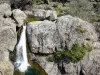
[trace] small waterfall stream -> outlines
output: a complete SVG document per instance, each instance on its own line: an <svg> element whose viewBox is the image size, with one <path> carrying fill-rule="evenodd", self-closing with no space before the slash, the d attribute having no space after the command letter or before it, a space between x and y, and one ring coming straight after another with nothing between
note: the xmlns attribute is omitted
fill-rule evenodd
<svg viewBox="0 0 100 75"><path fill-rule="evenodd" d="M25 72L27 69L29 65L27 57L26 46L26 26L23 26L23 29L21 34L20 39L16 47L17 52L15 65L21 72Z"/></svg>
<svg viewBox="0 0 100 75"><path fill-rule="evenodd" d="M20 38L16 47L16 57L14 65L16 69L14 73L14 75L47 75L47 73L36 63L32 61L30 61L28 62L29 55L27 58L28 52L27 54L27 50L28 46L26 49L26 26L27 25L23 26L22 33L21 31Z"/></svg>

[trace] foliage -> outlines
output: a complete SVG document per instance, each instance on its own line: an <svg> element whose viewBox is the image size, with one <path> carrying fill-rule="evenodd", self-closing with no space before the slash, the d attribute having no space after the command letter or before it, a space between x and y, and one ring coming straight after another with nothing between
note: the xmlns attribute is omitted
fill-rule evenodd
<svg viewBox="0 0 100 75"><path fill-rule="evenodd" d="M86 31L86 29L82 28L82 25L80 25L76 27L76 30L82 33L85 33Z"/></svg>
<svg viewBox="0 0 100 75"><path fill-rule="evenodd" d="M26 20L27 22L38 21L40 19L32 15L28 15Z"/></svg>
<svg viewBox="0 0 100 75"><path fill-rule="evenodd" d="M98 22L100 19L97 17L90 19L90 22L95 23L93 22Z"/></svg>
<svg viewBox="0 0 100 75"><path fill-rule="evenodd" d="M64 7L62 3L55 2L51 2L50 4L53 8L54 7L58 14L62 13L67 10L65 9L68 7Z"/></svg>
<svg viewBox="0 0 100 75"><path fill-rule="evenodd" d="M42 0L34 0L34 4L41 4L42 2Z"/></svg>
<svg viewBox="0 0 100 75"><path fill-rule="evenodd" d="M67 50L59 51L55 52L53 58L54 56L54 60L57 61L64 59L62 58L67 58L72 62L74 63L79 61L82 60L86 52L93 50L91 49L93 48L89 45L88 44L84 45L82 45L84 44L80 45L77 43L75 43L75 45L74 43L71 49L72 50Z"/></svg>

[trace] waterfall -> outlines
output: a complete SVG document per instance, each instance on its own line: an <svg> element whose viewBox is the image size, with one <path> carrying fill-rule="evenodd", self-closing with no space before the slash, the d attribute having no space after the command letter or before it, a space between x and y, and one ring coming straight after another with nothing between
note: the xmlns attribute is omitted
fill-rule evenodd
<svg viewBox="0 0 100 75"><path fill-rule="evenodd" d="M19 69L21 72L25 72L27 69L29 65L27 57L26 44L26 26L23 26L23 29L21 34L20 39L16 47L17 52L16 57L15 68L16 66L18 70Z"/></svg>

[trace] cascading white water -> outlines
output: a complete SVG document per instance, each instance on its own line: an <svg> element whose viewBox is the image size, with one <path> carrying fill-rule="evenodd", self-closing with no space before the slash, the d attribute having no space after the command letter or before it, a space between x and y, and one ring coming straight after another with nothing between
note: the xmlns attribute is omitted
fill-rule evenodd
<svg viewBox="0 0 100 75"><path fill-rule="evenodd" d="M17 52L15 65L21 72L25 72L27 69L29 65L27 57L26 44L26 26L23 26L23 28L20 38L18 45L16 47Z"/></svg>

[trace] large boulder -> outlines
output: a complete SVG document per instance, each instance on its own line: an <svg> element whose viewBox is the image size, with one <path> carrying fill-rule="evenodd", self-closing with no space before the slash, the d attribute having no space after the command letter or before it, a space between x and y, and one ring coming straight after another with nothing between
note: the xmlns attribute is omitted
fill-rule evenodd
<svg viewBox="0 0 100 75"><path fill-rule="evenodd" d="M32 37L28 37L29 44L32 52L36 53L40 52L41 53L53 53L54 44L52 38L53 40L53 36L56 30L56 26L55 23L51 22L52 21L45 20L45 21L42 22L42 21L33 22L29 23L28 27L27 25L27 35Z"/></svg>
<svg viewBox="0 0 100 75"><path fill-rule="evenodd" d="M76 17L73 17L69 15L67 15L65 16L58 17L57 21L53 22L47 20L43 21L32 22L27 25L27 33L29 45L30 48L32 53L33 53L37 56L33 58L40 64L40 65L48 74L49 75L82 75L98 75L100 72L99 68L100 66L100 59L99 61L100 55L100 42L98 40L98 36L96 30L95 32L95 27L91 24ZM57 50L62 51L67 46L69 50L70 48L71 50L72 46L76 41L80 44L79 45L83 44L85 45L89 44L94 49L91 52L87 53L86 54L82 60L76 63L68 62L66 58L66 62L65 59L61 61L58 62L50 61L51 59L49 58L51 54L57 51ZM45 56L42 56L43 55Z"/></svg>
<svg viewBox="0 0 100 75"><path fill-rule="evenodd" d="M14 21L9 18L0 18L0 29L1 27L0 32L0 75L13 75L14 70L14 66L12 64L9 59L9 51L13 51L15 46L17 42L17 41L16 26L14 22Z"/></svg>
<svg viewBox="0 0 100 75"><path fill-rule="evenodd" d="M11 12L13 12L13 16L18 24L18 27L21 27L24 23L24 22L27 17L25 13L19 9L15 9Z"/></svg>
<svg viewBox="0 0 100 75"><path fill-rule="evenodd" d="M59 50L60 50L62 45L62 47L65 47L67 44L68 48L72 48L70 47L76 42L74 41L78 41L81 45L82 43L86 44L88 42L87 39L94 41L97 40L97 36L96 38L97 35L95 34L94 27L90 24L89 23L82 20L81 19L70 16L63 16L58 18L56 23L46 20L44 21L39 22L41 21L33 22L29 23L27 27L27 32L28 36L32 36L30 37L29 38L31 51L35 53L39 53L37 52L44 53L53 53L55 50L56 47L58 51Z"/></svg>

